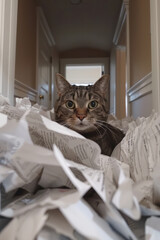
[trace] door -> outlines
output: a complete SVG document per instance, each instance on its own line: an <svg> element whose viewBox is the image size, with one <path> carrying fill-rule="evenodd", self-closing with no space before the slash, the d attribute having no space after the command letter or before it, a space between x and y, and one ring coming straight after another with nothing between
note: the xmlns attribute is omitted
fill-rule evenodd
<svg viewBox="0 0 160 240"><path fill-rule="evenodd" d="M52 90L51 92L52 76L52 52L53 46L51 36L51 34L42 10L38 8L37 17L38 15L37 28L37 79L38 99L38 103L43 106L46 110L51 108Z"/></svg>

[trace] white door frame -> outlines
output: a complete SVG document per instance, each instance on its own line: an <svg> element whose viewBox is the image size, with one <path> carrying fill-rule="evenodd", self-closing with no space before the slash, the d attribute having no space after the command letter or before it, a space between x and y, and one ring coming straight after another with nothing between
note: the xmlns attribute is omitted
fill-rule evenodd
<svg viewBox="0 0 160 240"><path fill-rule="evenodd" d="M152 65L152 108L156 110L156 111L160 111L160 1L158 0L150 0L150 10L151 28L151 47Z"/></svg>
<svg viewBox="0 0 160 240"><path fill-rule="evenodd" d="M15 69L15 62L16 46L16 42L17 20L18 0L0 0L0 94L1 94L9 99L10 103L13 104L14 100L14 89Z"/></svg>

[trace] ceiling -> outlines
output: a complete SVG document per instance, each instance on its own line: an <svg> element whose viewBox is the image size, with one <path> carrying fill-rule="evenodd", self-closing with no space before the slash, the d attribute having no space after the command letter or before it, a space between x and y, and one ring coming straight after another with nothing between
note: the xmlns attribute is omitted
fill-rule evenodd
<svg viewBox="0 0 160 240"><path fill-rule="evenodd" d="M81 3L77 5L75 4L71 4L71 0L37 0L37 4L42 7L47 20L52 32L58 51L62 53L69 50L80 49L92 49L102 51L109 53L112 45L112 42L122 3L122 0L81 0Z"/></svg>

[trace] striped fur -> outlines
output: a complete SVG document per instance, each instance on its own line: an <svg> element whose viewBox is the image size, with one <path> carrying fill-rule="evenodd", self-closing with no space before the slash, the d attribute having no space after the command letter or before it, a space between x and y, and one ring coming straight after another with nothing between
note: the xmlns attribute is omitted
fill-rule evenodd
<svg viewBox="0 0 160 240"><path fill-rule="evenodd" d="M82 86L71 85L67 82L61 74L57 74L56 82L58 93L58 98L55 105L55 120L59 123L65 126L78 132L84 136L98 143L101 148L103 154L110 155L116 145L120 142L124 135L119 129L113 127L106 123L108 115L109 109L107 108L108 104L107 99L106 92L108 92L109 80L109 75L105 75L100 78L94 85Z"/></svg>

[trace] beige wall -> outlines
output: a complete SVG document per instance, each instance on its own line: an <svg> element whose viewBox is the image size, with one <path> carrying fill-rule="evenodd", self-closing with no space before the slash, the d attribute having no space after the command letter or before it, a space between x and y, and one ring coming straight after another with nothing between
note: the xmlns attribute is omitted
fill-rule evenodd
<svg viewBox="0 0 160 240"><path fill-rule="evenodd" d="M132 115L134 118L135 120L138 117L147 117L151 114L152 110L152 97L150 92L149 94L148 94L144 96L143 96L135 101L133 101L131 105L131 109Z"/></svg>
<svg viewBox="0 0 160 240"><path fill-rule="evenodd" d="M131 87L135 83L141 79L150 72L151 72L151 44L150 23L150 1L148 0L130 0L130 75Z"/></svg>
<svg viewBox="0 0 160 240"><path fill-rule="evenodd" d="M17 33L16 54L16 58L15 77L16 79L33 88L37 87L36 86L36 1L34 0L19 0L18 3L18 14Z"/></svg>

